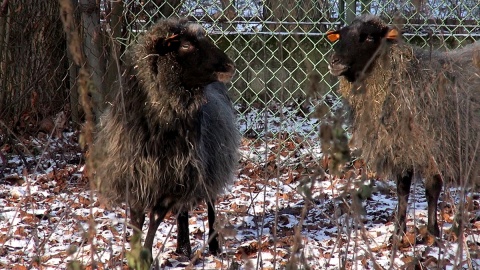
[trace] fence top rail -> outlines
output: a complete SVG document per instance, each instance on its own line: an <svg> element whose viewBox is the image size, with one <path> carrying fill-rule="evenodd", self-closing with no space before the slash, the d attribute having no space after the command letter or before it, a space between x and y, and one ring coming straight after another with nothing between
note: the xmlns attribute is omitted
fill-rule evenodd
<svg viewBox="0 0 480 270"><path fill-rule="evenodd" d="M264 20L260 17L236 17L232 20L222 19L215 20L207 16L188 16L188 20L205 24L208 32L215 35L259 35L286 36L290 35L301 36L322 36L325 34L319 29L337 29L344 25L338 18L320 19L316 22L310 21L280 21ZM457 37L480 37L480 20L438 19L411 19L407 20L403 18L396 20L392 23L398 25L402 30L403 35L408 37L417 36L423 37L432 35L444 37L450 36ZM303 31L298 29L294 29L290 31L280 30L267 30L262 27L270 25L297 26L301 27L310 26L309 30ZM133 23L138 26L134 32L143 32L143 28L149 21L142 19L137 19ZM225 30L218 28L218 25L226 25L224 24L237 25L234 30L229 29Z"/></svg>

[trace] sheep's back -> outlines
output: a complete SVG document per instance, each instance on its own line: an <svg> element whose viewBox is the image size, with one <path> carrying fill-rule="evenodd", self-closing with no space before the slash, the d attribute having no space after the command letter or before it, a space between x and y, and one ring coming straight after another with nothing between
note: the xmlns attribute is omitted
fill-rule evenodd
<svg viewBox="0 0 480 270"><path fill-rule="evenodd" d="M217 194L223 190L225 186L233 181L234 173L238 163L238 147L240 140L240 135L236 123L234 109L231 101L227 94L227 90L224 84L219 82L215 82L206 86L204 91L207 102L202 108L202 117L200 147L201 155L205 169L205 178L208 194Z"/></svg>
<svg viewBox="0 0 480 270"><path fill-rule="evenodd" d="M390 46L375 62L373 71L359 86L363 86L364 93L355 94L352 90L353 85L345 80L341 79L340 92L352 106L354 122L353 129L356 145L362 148L363 156L378 172L387 174L400 173L407 169L414 169L427 176L431 174L442 173L451 178L459 178L460 174L465 175L465 164L461 165L459 161L462 155L477 163L479 159L474 156L474 142L478 140L480 129L479 121L480 85L478 69L465 57L459 58L445 53L429 52L403 44ZM471 171L470 178L478 178L478 172ZM468 50L461 55L469 55Z"/></svg>

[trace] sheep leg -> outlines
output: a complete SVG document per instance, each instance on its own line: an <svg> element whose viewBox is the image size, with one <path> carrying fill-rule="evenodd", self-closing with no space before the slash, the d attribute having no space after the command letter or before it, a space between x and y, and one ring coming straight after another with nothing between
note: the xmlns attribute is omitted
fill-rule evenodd
<svg viewBox="0 0 480 270"><path fill-rule="evenodd" d="M398 174L397 177L397 193L398 199L397 214L396 231L396 235L401 236L406 232L406 216L409 196L411 184L413 176L413 172L408 170L406 175Z"/></svg>
<svg viewBox="0 0 480 270"><path fill-rule="evenodd" d="M191 248L189 234L188 213L188 211L183 211L178 214L177 221L177 244L176 253L184 255L190 258L192 251L191 253Z"/></svg>
<svg viewBox="0 0 480 270"><path fill-rule="evenodd" d="M219 253L221 251L220 248L218 240L218 236L214 228L215 226L215 213L214 204L212 201L208 201L210 202L207 202L208 212L209 236L209 249L210 253L215 255Z"/></svg>
<svg viewBox="0 0 480 270"><path fill-rule="evenodd" d="M143 225L145 220L145 214L143 210L141 211L137 211L134 209L130 208L130 216L131 224L133 228L133 238L137 238L140 242L141 241L141 237Z"/></svg>
<svg viewBox="0 0 480 270"><path fill-rule="evenodd" d="M169 211L170 207L160 206L162 205L156 205L155 207L151 209L150 214L150 219L149 226L147 234L145 238L144 247L148 249L150 252L151 255L152 253L152 249L153 243L157 229L160 224L163 220L168 211Z"/></svg>
<svg viewBox="0 0 480 270"><path fill-rule="evenodd" d="M439 236L440 234L437 219L437 208L439 196L442 188L443 182L442 177L438 174L434 176L427 178L425 183L426 193L426 197L428 205L428 222L427 229L429 233L435 236Z"/></svg>

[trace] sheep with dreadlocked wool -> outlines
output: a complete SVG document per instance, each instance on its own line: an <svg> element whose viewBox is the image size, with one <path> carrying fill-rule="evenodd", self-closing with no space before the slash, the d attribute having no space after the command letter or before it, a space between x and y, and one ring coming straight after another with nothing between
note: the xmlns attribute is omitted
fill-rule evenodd
<svg viewBox="0 0 480 270"><path fill-rule="evenodd" d="M444 52L422 49L401 41L401 36L396 28L387 25L378 17L371 15L362 15L354 20L351 24L336 31L329 31L326 35L330 41L335 42L329 62L329 71L340 78L339 91L352 110L353 124L352 128L354 144L362 150L362 156L369 165L379 173L394 176L397 181L398 209L397 216L397 234L401 236L406 230L406 212L410 188L414 174L425 178L426 197L428 204L428 232L439 237L439 228L437 220L437 204L444 180L452 180L467 184L480 183L480 43L471 44L461 49Z"/></svg>

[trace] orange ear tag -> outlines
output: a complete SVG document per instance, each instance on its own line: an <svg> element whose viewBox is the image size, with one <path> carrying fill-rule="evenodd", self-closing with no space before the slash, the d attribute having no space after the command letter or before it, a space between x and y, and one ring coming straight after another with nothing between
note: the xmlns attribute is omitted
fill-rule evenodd
<svg viewBox="0 0 480 270"><path fill-rule="evenodd" d="M332 30L328 31L327 31L326 35L327 39L331 42L335 42L336 41L340 38L340 34L338 32L334 31L330 31Z"/></svg>
<svg viewBox="0 0 480 270"><path fill-rule="evenodd" d="M386 36L386 39L390 40L394 40L398 39L399 35L399 33L397 29L394 28L389 30Z"/></svg>

